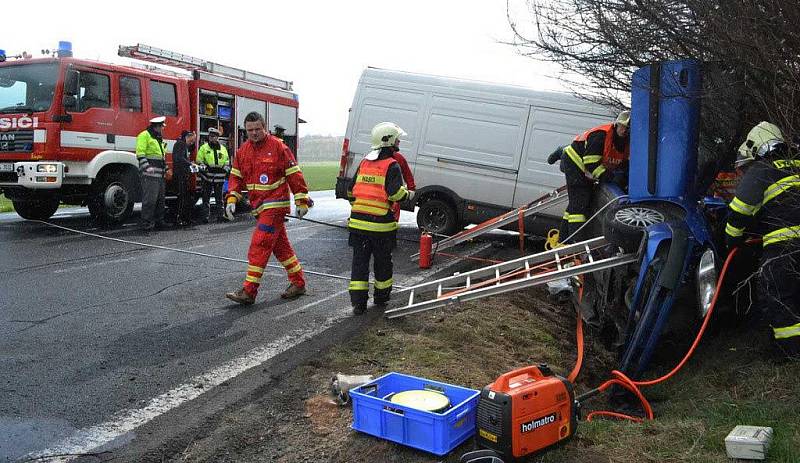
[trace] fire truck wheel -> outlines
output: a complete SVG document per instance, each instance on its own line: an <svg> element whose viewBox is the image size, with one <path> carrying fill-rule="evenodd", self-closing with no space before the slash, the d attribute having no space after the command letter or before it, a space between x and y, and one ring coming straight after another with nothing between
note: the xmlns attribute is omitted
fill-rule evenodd
<svg viewBox="0 0 800 463"><path fill-rule="evenodd" d="M421 204L417 214L417 223L420 228L435 234L450 235L457 231L458 226L457 215L455 209L451 205L444 201L436 199L431 199Z"/></svg>
<svg viewBox="0 0 800 463"><path fill-rule="evenodd" d="M684 215L680 207L665 203L657 203L647 202L645 203L628 203L616 206L608 214L603 222L603 233L607 240L620 247L627 252L634 252L638 249L647 227L679 218Z"/></svg>
<svg viewBox="0 0 800 463"><path fill-rule="evenodd" d="M23 201L13 200L13 206L18 215L29 220L47 220L55 213L58 208L59 204L58 198L53 198L51 199L29 201Z"/></svg>
<svg viewBox="0 0 800 463"><path fill-rule="evenodd" d="M131 215L134 203L134 194L135 182L132 174L124 171L111 171L105 173L98 178L93 186L88 205L91 216L100 223L104 225L115 225L123 222Z"/></svg>

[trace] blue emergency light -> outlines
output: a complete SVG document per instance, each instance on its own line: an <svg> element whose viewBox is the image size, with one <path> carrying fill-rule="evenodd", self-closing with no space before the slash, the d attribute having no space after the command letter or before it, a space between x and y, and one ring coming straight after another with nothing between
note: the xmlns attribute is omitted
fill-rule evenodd
<svg viewBox="0 0 800 463"><path fill-rule="evenodd" d="M0 49L0 62L4 62L6 59L6 52L4 49Z"/></svg>
<svg viewBox="0 0 800 463"><path fill-rule="evenodd" d="M59 41L58 44L57 55L60 57L73 57L72 48L72 43L68 41Z"/></svg>

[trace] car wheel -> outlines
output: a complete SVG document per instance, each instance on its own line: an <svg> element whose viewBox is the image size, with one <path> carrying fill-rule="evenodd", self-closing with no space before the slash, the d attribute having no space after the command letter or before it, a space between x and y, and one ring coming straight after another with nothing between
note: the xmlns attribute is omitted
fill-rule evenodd
<svg viewBox="0 0 800 463"><path fill-rule="evenodd" d="M603 233L608 241L618 246L627 252L634 252L638 249L646 229L650 226L676 219L683 216L683 212L680 207L665 203L627 203L614 207L603 220Z"/></svg>

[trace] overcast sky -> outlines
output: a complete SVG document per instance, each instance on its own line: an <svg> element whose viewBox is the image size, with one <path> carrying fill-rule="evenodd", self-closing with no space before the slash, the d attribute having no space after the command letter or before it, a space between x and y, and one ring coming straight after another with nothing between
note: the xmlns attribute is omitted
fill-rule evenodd
<svg viewBox="0 0 800 463"><path fill-rule="evenodd" d="M300 99L300 117L309 122L300 126L301 134L343 135L345 130L348 112L360 73L368 66L520 85L546 90L564 90L555 66L518 55L513 47L498 42L512 38L506 17L506 0L405 0L389 1L325 0L179 2L139 0L133 2L95 1L49 2L3 1L3 17L20 19L4 21L0 34L0 48L13 55L24 50L38 54L42 48L54 48L59 40L71 40L76 57L128 64L130 60L117 57L117 45L142 43L292 81Z"/></svg>

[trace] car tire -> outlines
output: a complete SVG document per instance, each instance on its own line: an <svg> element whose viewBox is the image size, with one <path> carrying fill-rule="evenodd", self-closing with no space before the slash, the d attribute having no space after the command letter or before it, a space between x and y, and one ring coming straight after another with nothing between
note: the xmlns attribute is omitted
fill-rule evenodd
<svg viewBox="0 0 800 463"><path fill-rule="evenodd" d="M603 227L608 218L611 211L615 205L610 205L602 209L605 206L616 197L615 192L603 183L596 186L592 196L591 206L589 211L591 215L587 215L587 219L596 215L587 225L583 232L585 236L597 237L602 236L604 232Z"/></svg>
<svg viewBox="0 0 800 463"><path fill-rule="evenodd" d="M444 201L436 199L431 199L421 204L417 213L417 223L420 229L425 230L434 234L451 235L457 231L458 227L458 220L456 211L450 204Z"/></svg>
<svg viewBox="0 0 800 463"><path fill-rule="evenodd" d="M131 216L135 199L136 177L131 171L111 171L103 174L96 180L92 187L87 205L92 218L102 225L108 226L121 224Z"/></svg>
<svg viewBox="0 0 800 463"><path fill-rule="evenodd" d="M18 215L25 219L32 220L48 220L57 210L60 202L58 198L50 198L48 199L43 199L30 201L12 200L14 209Z"/></svg>
<svg viewBox="0 0 800 463"><path fill-rule="evenodd" d="M626 252L633 252L637 251L647 228L652 225L682 218L684 214L682 209L678 206L667 203L627 203L615 206L603 219L603 234L608 241L621 248Z"/></svg>

